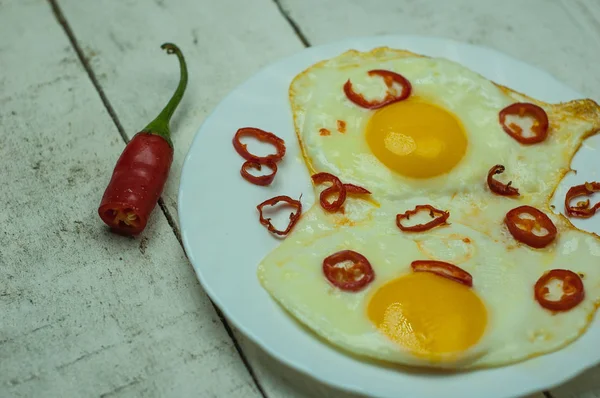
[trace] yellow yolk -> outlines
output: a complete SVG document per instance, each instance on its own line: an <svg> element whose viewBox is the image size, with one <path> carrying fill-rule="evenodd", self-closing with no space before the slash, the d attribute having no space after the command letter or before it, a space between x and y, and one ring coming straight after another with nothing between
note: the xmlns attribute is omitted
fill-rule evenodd
<svg viewBox="0 0 600 398"><path fill-rule="evenodd" d="M471 288L446 278L427 272L415 272L391 281L378 289L369 301L367 312L369 319L376 325L378 329L394 342L404 347L415 355L436 358L437 354L460 353L477 343L484 333L487 321L487 312L483 303Z"/></svg>
<svg viewBox="0 0 600 398"><path fill-rule="evenodd" d="M407 100L391 104L376 111L369 121L366 130L366 140L372 152L381 162L394 171L407 177L420 178L428 178L449 172L464 156L467 146L467 138L461 123L449 112L435 105L413 100Z"/></svg>

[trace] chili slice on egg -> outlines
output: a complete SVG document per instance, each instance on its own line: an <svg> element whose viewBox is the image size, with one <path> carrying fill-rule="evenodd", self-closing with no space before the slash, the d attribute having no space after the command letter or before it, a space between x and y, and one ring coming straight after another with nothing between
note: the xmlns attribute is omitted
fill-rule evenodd
<svg viewBox="0 0 600 398"><path fill-rule="evenodd" d="M416 260L411 263L411 266L414 272L430 272L463 284L472 288L473 283L471 274L452 264L443 261L429 260Z"/></svg>
<svg viewBox="0 0 600 398"><path fill-rule="evenodd" d="M320 203L323 209L329 212L334 212L340 209L343 205L348 194L370 194L371 192L364 188L353 184L343 184L340 179L334 175L326 172L322 172L310 176L315 184L321 184L329 181L332 185L321 192L320 197ZM337 199L331 202L327 199L331 196L336 194L338 195Z"/></svg>
<svg viewBox="0 0 600 398"><path fill-rule="evenodd" d="M408 210L402 214L397 214L396 219L396 223L400 230L407 232L421 232L426 231L440 225L446 224L450 214L449 212L437 209L430 205L418 205L412 210ZM403 219L409 220L411 216L418 214L422 210L428 211L432 220L423 224L418 224L411 226L406 226L402 224Z"/></svg>
<svg viewBox="0 0 600 398"><path fill-rule="evenodd" d="M347 184L349 183L345 184L344 184L347 194L370 194L372 193L368 190L362 187L352 184Z"/></svg>
<svg viewBox="0 0 600 398"><path fill-rule="evenodd" d="M387 88L386 94L383 99L367 100L362 94L355 92L349 78L345 84L344 83L343 89L348 99L357 105L364 108L371 109L377 109L385 106L389 104L403 100L410 96L412 89L410 82L403 76L394 72L386 70L371 70L367 72L369 76L378 76L382 77ZM401 86L401 91L399 92L394 86L394 82Z"/></svg>
<svg viewBox="0 0 600 398"><path fill-rule="evenodd" d="M329 212L334 212L340 209L346 198L347 191L343 183L339 179L339 178L329 173L322 172L312 175L311 177L314 183L319 184L327 182L333 183L330 187L322 191L320 195L320 203L323 209ZM329 202L327 198L336 193L338 194L338 198L331 202Z"/></svg>
<svg viewBox="0 0 600 398"><path fill-rule="evenodd" d="M589 196L596 192L600 192L600 183L596 182L587 182L583 184L571 187L568 191L565 197L565 211L567 215L571 217L586 218L592 217L600 207L600 202L591 207L589 199L579 202L573 206L569 203L575 198L583 196Z"/></svg>
<svg viewBox="0 0 600 398"><path fill-rule="evenodd" d="M515 103L506 107L499 112L499 121L505 132L520 143L526 145L538 143L544 141L548 134L549 123L547 114L542 108L534 104L528 103ZM522 123L527 116L533 120L531 127L527 128L527 133L524 125L518 123L519 120ZM509 116L512 120L506 120Z"/></svg>
<svg viewBox="0 0 600 398"><path fill-rule="evenodd" d="M512 236L518 241L535 248L542 248L550 244L556 238L557 232L557 228L549 217L539 210L531 206L525 205L513 209L508 212L505 217L505 223ZM537 231L540 233L535 233Z"/></svg>
<svg viewBox="0 0 600 398"><path fill-rule="evenodd" d="M375 275L370 262L360 253L350 250L343 250L326 257L323 261L323 272L328 281L340 289L346 291L351 291L355 292L361 290L373 280ZM342 264L348 262L352 265Z"/></svg>
<svg viewBox="0 0 600 398"><path fill-rule="evenodd" d="M500 174L505 171L505 167L502 165L494 165L489 171L487 177L487 184L491 191L499 195L506 196L519 196L519 192L517 188L511 186L512 180L506 184L503 183L494 179L494 175Z"/></svg>
<svg viewBox="0 0 600 398"><path fill-rule="evenodd" d="M536 283L534 287L534 294L535 298L541 306L549 310L558 312L563 311L567 311L578 305L585 297L584 285L579 275L569 270L559 269L553 269L543 274ZM554 280L562 282L562 296L557 300L552 300L547 297L550 293L549 284Z"/></svg>
<svg viewBox="0 0 600 398"><path fill-rule="evenodd" d="M280 195L264 201L257 206L260 216L259 220L261 224L274 234L284 236L290 232L300 218L302 210L302 205L300 201L293 199L288 196ZM289 223L285 230L280 230L273 226L270 218L265 218L263 214L263 208L266 206L274 206L281 202L284 202L288 205L296 209L295 212L290 213Z"/></svg>

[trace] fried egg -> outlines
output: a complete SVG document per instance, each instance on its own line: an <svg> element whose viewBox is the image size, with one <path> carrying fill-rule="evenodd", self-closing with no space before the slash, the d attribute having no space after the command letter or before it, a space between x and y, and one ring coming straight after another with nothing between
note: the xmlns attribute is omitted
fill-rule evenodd
<svg viewBox="0 0 600 398"><path fill-rule="evenodd" d="M482 174L498 163L505 166L507 176L530 195L550 196L555 186L569 169L570 160L585 137L593 132L600 122L600 110L592 100L583 100L557 105L545 104L493 83L482 76L454 62L440 58L428 58L405 51L379 47L369 52L349 51L329 60L317 63L298 75L291 83L289 93L297 135L310 171L332 173L346 182L365 185L378 196L400 199L416 195L443 195L484 190ZM510 104L523 100L535 103L546 111L551 123L548 139L537 145L525 147L504 132L498 121L499 111ZM398 73L410 81L413 91L409 98L375 110L362 108L350 101L342 88L349 79L356 90L368 98L382 98L388 89L380 76L369 76L367 72L374 69L383 69Z"/></svg>
<svg viewBox="0 0 600 398"><path fill-rule="evenodd" d="M281 306L317 334L347 353L405 365L448 368L475 368L505 365L562 348L586 331L600 302L600 239L596 235L576 229L564 216L553 213L548 202L561 179L570 169L570 162L585 137L600 131L600 107L589 99L554 105L543 103L498 85L456 63L388 48L380 48L367 52L350 51L307 68L292 81L289 92L297 137L310 173L330 172L345 182L365 187L373 193L367 201L348 196L342 212L325 212L318 203L305 212L289 236L259 263L258 276L262 285ZM583 300L569 311L553 312L541 306L534 294L534 285L549 269L569 269L581 277L586 291ZM544 109L549 119L548 137L534 145L524 145L506 133L499 122L499 111L516 102L529 102ZM516 240L505 224L506 213L520 205L532 205L549 217L558 230L556 238L544 248L535 249ZM341 289L326 275L324 260L333 254L350 249L367 258L375 277L355 292ZM373 110L356 105L343 90L349 80L355 90L370 99L385 98L389 81L367 73L371 70L386 70L400 74L410 81L412 92L408 98ZM423 232L400 231L395 216L425 204L450 213L447 223ZM429 272L414 272L411 263L424 260L443 261L459 267L472 276L472 286ZM493 194L485 183L489 169L498 164L505 166L505 174L495 177L518 187L520 196L506 197ZM549 286L548 296L560 299L562 285L558 282ZM412 216L409 222L417 224L431 216L425 212ZM535 126L536 120L525 117L519 122Z"/></svg>
<svg viewBox="0 0 600 398"><path fill-rule="evenodd" d="M384 201L379 208L364 212L353 221L340 222L341 215L328 213L316 205L304 214L292 233L259 264L258 275L261 284L288 312L330 343L346 352L375 359L415 366L447 368L474 368L504 365L556 350L574 340L588 327L600 298L600 243L595 236L573 229L553 216L559 227L560 238L551 252L535 250L516 244L510 251L499 236L493 237L457 222L422 233L409 234L400 232L395 223L395 215L405 209L399 203ZM570 311L557 314L542 308L534 298L533 286L543 273L553 268L568 268L582 275L586 290L585 300ZM331 284L323 274L323 258L343 250L353 250L367 257L374 271L375 279L360 292L345 292ZM473 286L469 287L432 273L418 273L411 270L411 261L428 259L451 262L473 275ZM451 216L465 209L460 206L449 208Z"/></svg>

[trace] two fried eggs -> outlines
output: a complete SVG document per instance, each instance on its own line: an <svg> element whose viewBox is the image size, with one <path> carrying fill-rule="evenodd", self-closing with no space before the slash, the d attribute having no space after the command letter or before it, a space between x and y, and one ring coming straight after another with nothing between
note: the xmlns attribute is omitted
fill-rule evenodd
<svg viewBox="0 0 600 398"><path fill-rule="evenodd" d="M289 87L296 131L310 173L329 172L344 181L365 187L373 193L368 201L349 196L342 212L328 213L317 204L305 213L290 235L259 264L258 275L263 286L288 312L332 344L358 355L409 365L461 368L503 365L561 348L581 335L591 321L600 297L600 243L595 236L574 228L566 218L552 213L548 202L584 138L600 129L600 108L590 99L557 105L541 103L493 83L456 63L381 47L366 53L351 51L315 65L298 75ZM543 308L533 299L533 286L544 272L556 268L570 269L583 276L587 296L576 308L557 314ZM514 240L504 227L503 218L510 209L527 203L548 214L559 230L557 239L545 249L533 249ZM532 102L545 109L551 124L547 139L536 145L522 145L504 132L498 121L498 112L514 102ZM323 277L322 259L341 250L353 250L365 256L373 267L375 279L359 292L342 291ZM391 70L407 78L413 89L410 98L375 109L365 109L350 101L342 89L348 79L365 98L382 98L388 89L383 80L366 72L376 69ZM395 216L424 203L450 212L449 224L419 233L402 233L395 224ZM411 261L428 259L446 261L461 267L473 276L472 288L431 273L411 272ZM501 163L521 194L517 199L493 195L484 183L489 168Z"/></svg>

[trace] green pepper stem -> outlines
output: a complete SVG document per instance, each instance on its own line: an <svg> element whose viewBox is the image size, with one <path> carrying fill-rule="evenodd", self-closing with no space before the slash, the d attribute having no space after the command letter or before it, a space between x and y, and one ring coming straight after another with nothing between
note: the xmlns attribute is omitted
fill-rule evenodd
<svg viewBox="0 0 600 398"><path fill-rule="evenodd" d="M180 64L180 82L175 92L167 104L157 117L144 128L142 132L150 133L158 135L162 137L172 146L169 124L172 116L180 102L187 86L188 76L186 63L183 55L179 48L174 44L170 43L166 43L161 46L161 48L166 50L168 54L176 54Z"/></svg>

